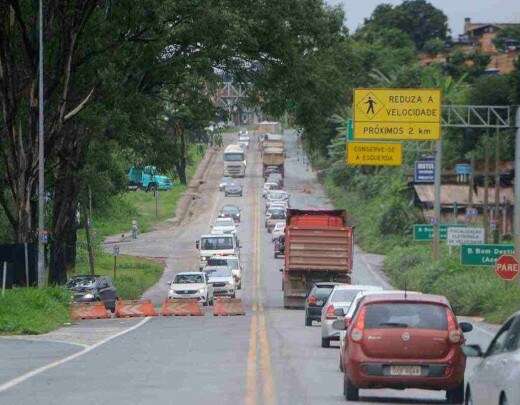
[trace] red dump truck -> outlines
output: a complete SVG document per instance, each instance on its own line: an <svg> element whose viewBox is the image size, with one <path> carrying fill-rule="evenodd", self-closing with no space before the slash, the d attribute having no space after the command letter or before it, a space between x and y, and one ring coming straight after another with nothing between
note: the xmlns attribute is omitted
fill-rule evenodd
<svg viewBox="0 0 520 405"><path fill-rule="evenodd" d="M314 283L324 281L350 283L353 264L353 228L346 225L346 212L342 210L303 210L289 209L287 213L287 224L285 232L285 258L282 287L284 296L284 308L303 308L306 295Z"/></svg>

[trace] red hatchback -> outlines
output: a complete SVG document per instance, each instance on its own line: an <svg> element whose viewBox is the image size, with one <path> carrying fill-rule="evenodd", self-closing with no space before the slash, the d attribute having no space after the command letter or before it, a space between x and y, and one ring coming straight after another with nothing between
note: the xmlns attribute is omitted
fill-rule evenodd
<svg viewBox="0 0 520 405"><path fill-rule="evenodd" d="M388 388L398 389L415 388L447 391L446 397L449 403L459 403L463 401L466 358L461 348L464 341L463 333L472 330L471 324L463 323L459 325L446 297L414 293L400 294L381 294L366 296L361 302L348 327L343 351L344 371L344 394L347 400L358 400L359 389Z"/></svg>

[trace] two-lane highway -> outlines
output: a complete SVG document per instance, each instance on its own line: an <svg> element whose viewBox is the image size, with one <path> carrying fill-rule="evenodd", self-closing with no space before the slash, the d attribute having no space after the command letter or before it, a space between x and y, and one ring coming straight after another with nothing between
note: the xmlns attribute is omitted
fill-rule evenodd
<svg viewBox="0 0 520 405"><path fill-rule="evenodd" d="M283 309L281 285L282 259L274 259L271 237L264 229L264 203L260 193L263 183L259 153L252 142L249 153L244 198L224 197L218 191L217 183L222 171L221 158L214 161L190 219L177 229L166 229L141 236L138 241L122 247L122 252L166 257L168 267L160 283L146 293L158 303L166 297L166 283L176 272L194 270L198 262L195 240L203 233L207 233L218 208L226 202L239 204L243 214L239 230L242 247L241 256L244 268L243 288L239 294L246 307L247 316L213 317L207 307L205 317L158 317L139 324L134 323L135 328L101 344L83 354L14 383L0 393L0 404L205 404L209 403L258 405L269 404L336 404L345 402L342 392L342 375L338 369L338 347L320 348L320 326L305 327L303 311ZM296 136L287 132L286 189L291 195L291 205L296 208L330 208L328 200L312 172L298 159ZM361 390L361 403L441 403L445 393L422 391ZM385 282L367 263L358 250L355 257L354 282L366 284L381 284ZM37 366L69 356L77 349L62 349L42 362L35 362ZM0 341L0 365L6 360L12 363L12 353L8 353L10 341ZM20 347L17 356L23 360L38 355L40 348ZM491 336L479 330L469 335L470 340L486 345ZM14 377L31 371L30 367L10 374L0 373L0 384L12 381ZM57 343L39 341L38 345L50 345Z"/></svg>

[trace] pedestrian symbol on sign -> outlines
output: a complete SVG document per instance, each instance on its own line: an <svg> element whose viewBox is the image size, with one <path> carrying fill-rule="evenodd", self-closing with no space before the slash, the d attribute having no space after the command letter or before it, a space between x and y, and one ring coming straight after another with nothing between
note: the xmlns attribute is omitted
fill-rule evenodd
<svg viewBox="0 0 520 405"><path fill-rule="evenodd" d="M368 105L368 108L366 114L375 114L374 106L377 104L373 99L371 96L369 96L367 101L364 103Z"/></svg>

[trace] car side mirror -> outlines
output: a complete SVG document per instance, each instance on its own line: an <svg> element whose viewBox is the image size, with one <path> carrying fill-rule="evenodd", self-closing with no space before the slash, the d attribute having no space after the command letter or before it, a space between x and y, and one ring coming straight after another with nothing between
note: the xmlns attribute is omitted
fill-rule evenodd
<svg viewBox="0 0 520 405"><path fill-rule="evenodd" d="M340 317L341 317L345 316L344 309L342 308L336 308L334 312L335 316Z"/></svg>
<svg viewBox="0 0 520 405"><path fill-rule="evenodd" d="M282 268L280 268L279 271L282 272L285 270Z"/></svg>
<svg viewBox="0 0 520 405"><path fill-rule="evenodd" d="M200 247L200 242L198 241L195 242L196 249L199 249Z"/></svg>
<svg viewBox="0 0 520 405"><path fill-rule="evenodd" d="M467 357L481 357L483 356L483 352L480 346L481 345L474 345L466 345L462 346L462 349L464 353Z"/></svg>
<svg viewBox="0 0 520 405"><path fill-rule="evenodd" d="M332 327L336 330L341 330L339 331L346 330L346 327L344 321L341 319L337 319L332 323Z"/></svg>
<svg viewBox="0 0 520 405"><path fill-rule="evenodd" d="M471 332L473 329L473 325L467 322L461 322L460 321L459 326L463 333Z"/></svg>

